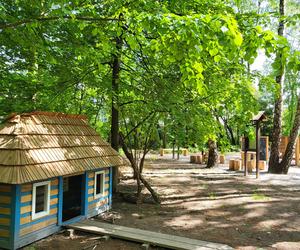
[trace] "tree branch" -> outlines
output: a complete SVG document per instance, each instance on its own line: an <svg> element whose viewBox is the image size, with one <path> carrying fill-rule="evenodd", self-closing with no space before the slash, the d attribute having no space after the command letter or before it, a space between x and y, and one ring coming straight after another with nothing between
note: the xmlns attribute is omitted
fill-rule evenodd
<svg viewBox="0 0 300 250"><path fill-rule="evenodd" d="M27 19L20 20L13 23L1 23L0 25L0 29L15 28L22 25L31 23L36 22L45 22L58 20L62 19L73 20L79 20L93 22L112 21L120 21L120 19L118 18L98 17L100 18L94 17L87 17L75 16L63 15L65 16L61 16L43 17L43 16L35 18Z"/></svg>

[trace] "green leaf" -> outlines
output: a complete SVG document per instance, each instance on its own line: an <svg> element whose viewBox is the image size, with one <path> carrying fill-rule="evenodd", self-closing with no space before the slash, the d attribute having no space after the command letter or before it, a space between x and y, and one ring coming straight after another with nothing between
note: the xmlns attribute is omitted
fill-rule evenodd
<svg viewBox="0 0 300 250"><path fill-rule="evenodd" d="M216 55L215 57L214 55L214 60L217 64L221 59L222 57L220 55Z"/></svg>
<svg viewBox="0 0 300 250"><path fill-rule="evenodd" d="M212 57L213 56L217 55L219 51L218 50L216 47L214 48L210 50L209 49L209 53Z"/></svg>

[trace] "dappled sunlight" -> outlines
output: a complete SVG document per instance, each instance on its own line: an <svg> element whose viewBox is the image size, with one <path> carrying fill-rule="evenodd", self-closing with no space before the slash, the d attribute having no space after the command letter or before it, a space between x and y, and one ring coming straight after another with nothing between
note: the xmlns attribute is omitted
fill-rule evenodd
<svg viewBox="0 0 300 250"><path fill-rule="evenodd" d="M203 224L205 220L205 219L203 216L199 218L199 216L185 215L180 215L182 216L175 217L170 220L165 222L164 225L169 226L175 228L179 227L182 229L191 229L197 226L199 226Z"/></svg>
<svg viewBox="0 0 300 250"><path fill-rule="evenodd" d="M121 209L129 217L135 222L130 223L140 228L158 230L162 232L204 240L223 243L236 247L269 247L279 242L300 241L300 220L299 216L300 210L300 179L295 186L296 177L292 182L288 182L284 177L282 181L276 175L276 185L272 185L272 179L264 172L262 180L256 180L254 174L245 178L242 172L237 173L227 170L228 166L222 166L211 169L205 169L194 164L184 163L183 158L179 161L158 159L159 161L151 161L144 170L143 176L151 182L153 188L161 195L162 203L160 207L155 206L143 205L136 208L135 205L130 206L130 210L135 209L135 211L130 213ZM293 168L293 176L298 175L300 169ZM121 185L134 184L133 180L127 180ZM122 219L120 223L126 225L126 221Z"/></svg>

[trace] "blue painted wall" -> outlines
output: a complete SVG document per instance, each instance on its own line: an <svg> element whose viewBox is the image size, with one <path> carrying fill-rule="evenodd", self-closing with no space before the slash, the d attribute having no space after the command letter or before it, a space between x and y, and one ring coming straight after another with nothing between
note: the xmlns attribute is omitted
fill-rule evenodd
<svg viewBox="0 0 300 250"><path fill-rule="evenodd" d="M63 179L62 177L51 179L51 189L50 214L44 217L32 221L32 183L19 185L12 185L0 184L0 247L8 249L14 249L19 248L46 237L60 230L62 225ZM82 216L74 219L75 220L92 217L106 211L111 207L112 195L112 168L101 168L94 171L89 171L84 174L82 198L84 201L82 208ZM104 195L99 198L94 198L94 184L95 172L102 170L105 171L105 186Z"/></svg>

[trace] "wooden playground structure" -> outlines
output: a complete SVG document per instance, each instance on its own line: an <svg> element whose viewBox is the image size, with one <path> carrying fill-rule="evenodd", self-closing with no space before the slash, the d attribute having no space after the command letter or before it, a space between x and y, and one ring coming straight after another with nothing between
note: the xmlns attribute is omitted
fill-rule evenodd
<svg viewBox="0 0 300 250"><path fill-rule="evenodd" d="M295 151L294 152L293 159L295 160L295 164L296 166L300 166L300 146L299 142L300 136L299 136L296 141ZM284 154L287 147L288 141L289 143L289 137L287 136L282 136L281 139L280 148L279 146L280 157L281 159Z"/></svg>

